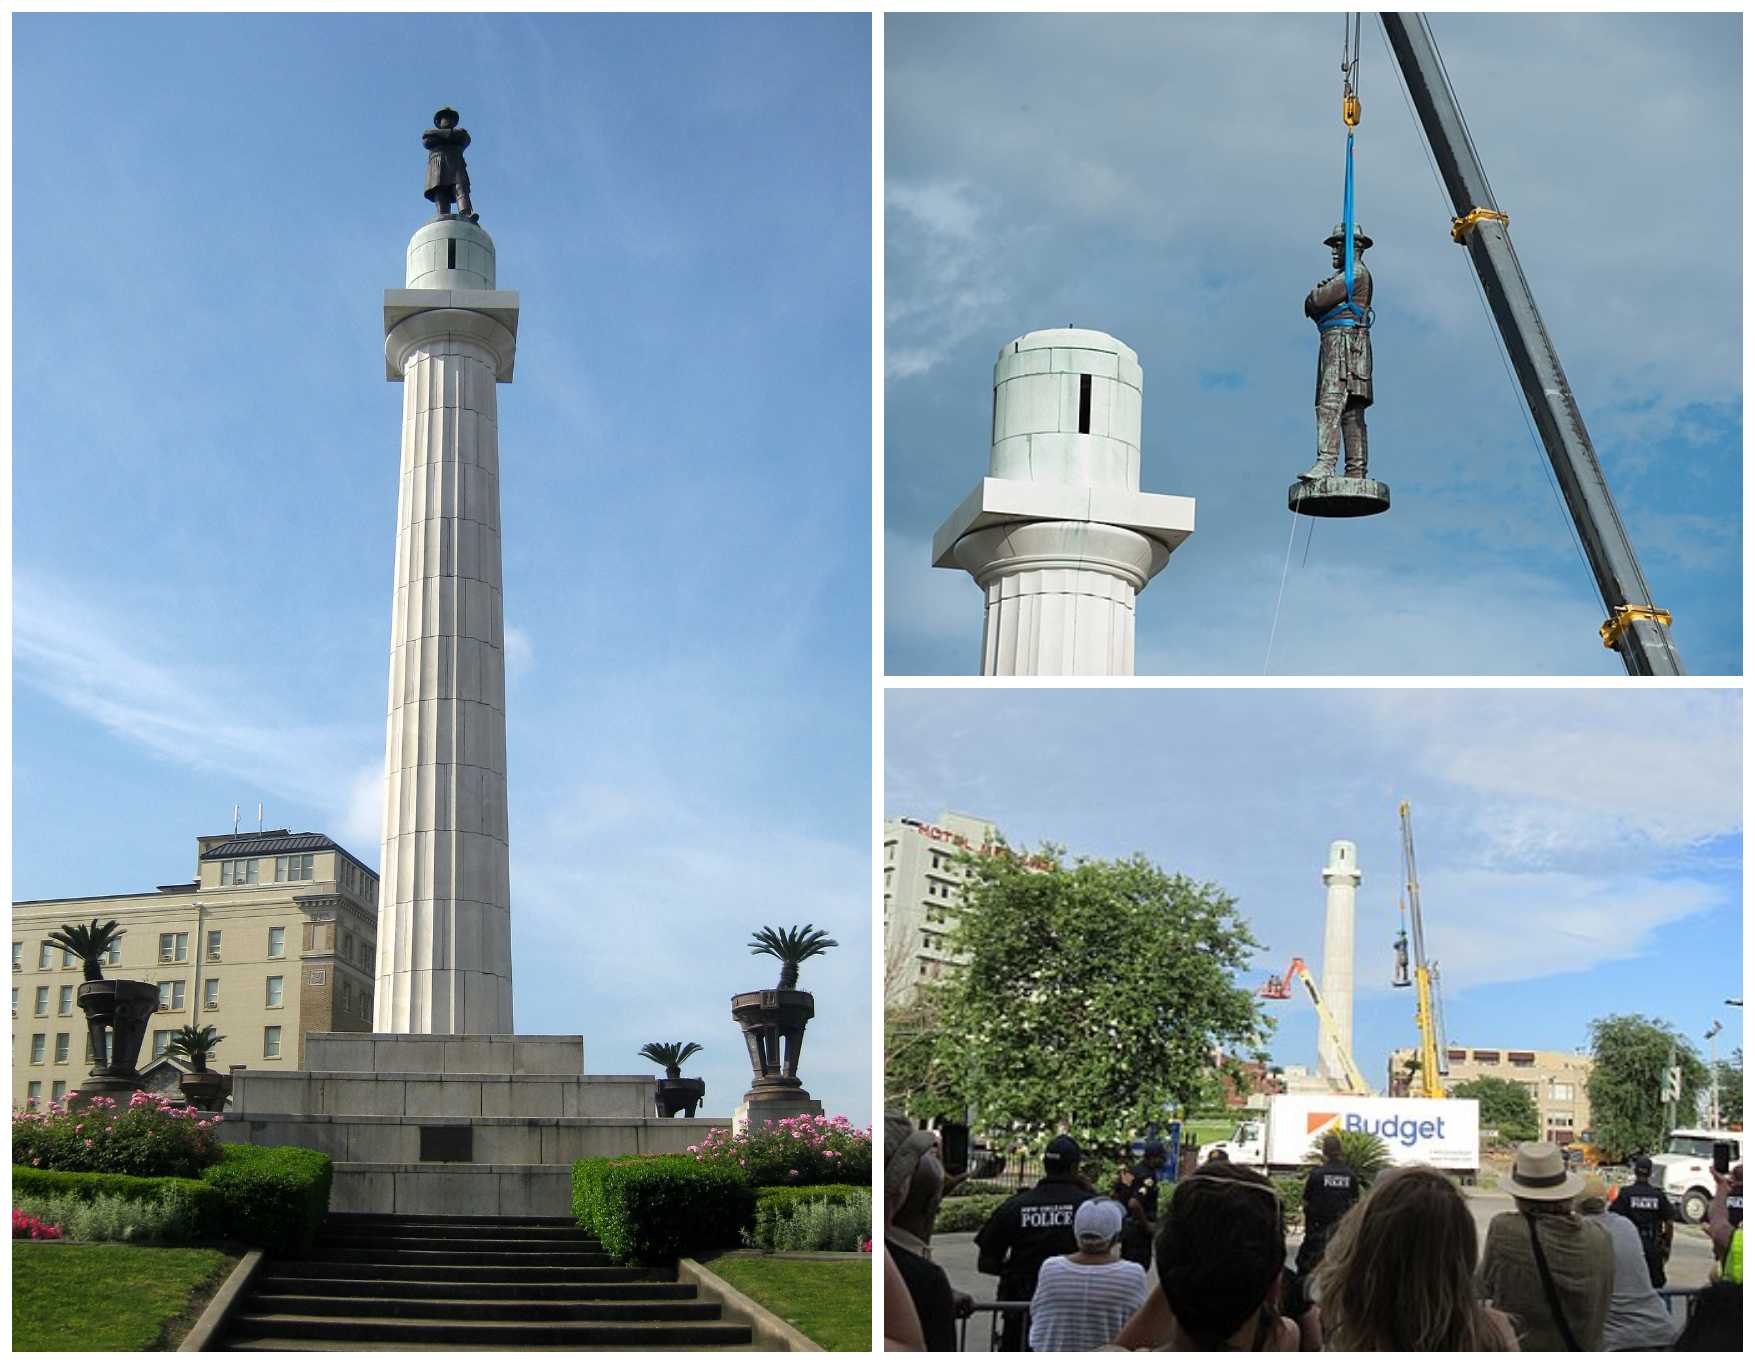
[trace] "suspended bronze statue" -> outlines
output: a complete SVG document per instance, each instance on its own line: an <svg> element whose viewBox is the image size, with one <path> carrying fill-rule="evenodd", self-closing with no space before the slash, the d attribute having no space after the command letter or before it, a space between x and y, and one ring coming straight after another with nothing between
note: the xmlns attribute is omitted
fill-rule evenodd
<svg viewBox="0 0 1755 1364"><path fill-rule="evenodd" d="M1374 243L1355 225L1353 231L1352 291L1349 297L1343 249L1345 225L1337 225L1325 244L1331 246L1336 273L1313 288L1305 299L1305 313L1319 327L1320 339L1315 399L1317 428L1317 457L1314 466L1299 477L1307 481L1335 477L1343 441L1345 452L1344 477L1356 479L1367 478L1367 436L1364 411L1373 401L1372 356L1370 333L1372 279L1360 257Z"/></svg>

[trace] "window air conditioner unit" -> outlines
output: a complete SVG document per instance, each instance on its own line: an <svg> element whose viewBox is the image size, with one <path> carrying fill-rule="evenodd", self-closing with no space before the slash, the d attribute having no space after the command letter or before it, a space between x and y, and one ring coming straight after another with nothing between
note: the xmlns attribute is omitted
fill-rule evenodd
<svg viewBox="0 0 1755 1364"><path fill-rule="evenodd" d="M205 1010L216 1011L219 1007L218 1003L210 1001L204 1004Z"/></svg>
<svg viewBox="0 0 1755 1364"><path fill-rule="evenodd" d="M161 1002L157 1007L156 1012L169 1012L173 1011L173 1006L167 1002Z"/></svg>

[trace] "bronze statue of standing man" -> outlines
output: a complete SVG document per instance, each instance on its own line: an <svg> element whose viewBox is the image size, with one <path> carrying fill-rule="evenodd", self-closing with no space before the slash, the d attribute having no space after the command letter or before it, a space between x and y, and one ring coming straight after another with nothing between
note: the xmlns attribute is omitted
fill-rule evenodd
<svg viewBox="0 0 1755 1364"><path fill-rule="evenodd" d="M458 125L459 114L446 106L433 115L434 129L423 131L422 142L429 152L425 197L434 202L438 214L450 214L454 202L460 215L475 223L479 217L472 211L469 176L463 152L470 144L470 134Z"/></svg>
<svg viewBox="0 0 1755 1364"><path fill-rule="evenodd" d="M1367 439L1364 412L1373 401L1372 358L1370 335L1372 280L1360 257L1373 243L1355 224L1353 231L1352 290L1349 298L1342 244L1345 237L1345 225L1337 225L1325 244L1332 248L1335 274L1315 287L1306 298L1305 311L1320 329L1320 347L1315 399L1318 435L1316 464L1299 478L1310 481L1334 476L1344 438L1346 478L1367 478Z"/></svg>

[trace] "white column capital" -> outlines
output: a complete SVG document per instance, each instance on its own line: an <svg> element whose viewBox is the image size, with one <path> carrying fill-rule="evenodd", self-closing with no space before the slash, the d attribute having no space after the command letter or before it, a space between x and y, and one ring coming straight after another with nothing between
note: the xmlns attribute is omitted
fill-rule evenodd
<svg viewBox="0 0 1755 1364"><path fill-rule="evenodd" d="M497 383L512 382L515 358L518 309L515 291L387 290L385 304L386 344L386 379L393 382L403 379L408 357L415 348L452 342L477 347L494 370ZM509 306L487 306L486 299L510 299ZM483 300L483 306L470 306L471 296Z"/></svg>

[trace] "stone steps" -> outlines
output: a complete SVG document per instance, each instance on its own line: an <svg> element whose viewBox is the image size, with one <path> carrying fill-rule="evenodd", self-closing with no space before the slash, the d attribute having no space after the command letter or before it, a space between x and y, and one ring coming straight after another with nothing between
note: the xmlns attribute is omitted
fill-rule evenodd
<svg viewBox="0 0 1755 1364"><path fill-rule="evenodd" d="M753 1334L747 1324L723 1321L718 1303L699 1299L694 1285L676 1284L674 1271L613 1265L597 1241L562 1218L457 1218L331 1215L310 1252L298 1261L269 1261L227 1327L225 1350L565 1349L750 1349Z"/></svg>

